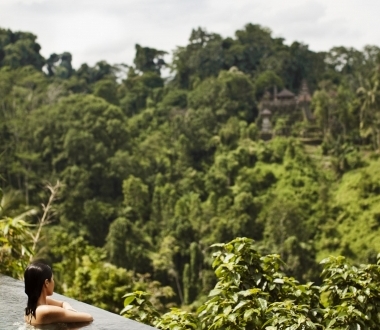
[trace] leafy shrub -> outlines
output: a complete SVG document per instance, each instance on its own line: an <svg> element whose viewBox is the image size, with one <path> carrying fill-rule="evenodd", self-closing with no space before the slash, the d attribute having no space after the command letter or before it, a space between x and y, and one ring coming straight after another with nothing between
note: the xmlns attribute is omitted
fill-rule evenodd
<svg viewBox="0 0 380 330"><path fill-rule="evenodd" d="M357 267L347 264L344 257L328 257L321 262L324 268L321 275L323 281L321 287L315 286L312 282L301 284L293 278L285 275L280 270L283 264L278 255L260 255L255 248L253 240L246 238L237 238L228 243L212 245L218 250L213 254L213 266L218 282L210 293L207 301L199 307L195 314L175 309L161 317L147 300L148 295L141 291L125 295L125 307L121 314L162 329L235 329L264 329L268 330L283 329L376 329L380 323L380 253L376 264L362 265Z"/></svg>

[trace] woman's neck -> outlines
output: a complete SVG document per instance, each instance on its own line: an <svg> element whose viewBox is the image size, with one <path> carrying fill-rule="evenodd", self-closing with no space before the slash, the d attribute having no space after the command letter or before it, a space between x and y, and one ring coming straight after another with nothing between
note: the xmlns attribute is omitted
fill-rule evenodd
<svg viewBox="0 0 380 330"><path fill-rule="evenodd" d="M48 304L47 303L46 300L46 296L47 296L45 292L44 291L43 289L41 293L41 294L37 302L37 306L44 305Z"/></svg>

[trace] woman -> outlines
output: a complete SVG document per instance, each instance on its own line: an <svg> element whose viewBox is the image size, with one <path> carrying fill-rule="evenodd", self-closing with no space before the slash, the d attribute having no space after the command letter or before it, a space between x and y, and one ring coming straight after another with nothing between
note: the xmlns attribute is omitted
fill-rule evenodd
<svg viewBox="0 0 380 330"><path fill-rule="evenodd" d="M64 322L90 322L94 320L91 315L87 313L78 312L71 307L69 303L55 300L49 297L53 294L54 288L54 280L52 271L50 267L42 263L33 263L27 267L24 274L25 286L25 293L27 294L28 298L27 306L25 310L25 321L32 325L37 325Z"/></svg>

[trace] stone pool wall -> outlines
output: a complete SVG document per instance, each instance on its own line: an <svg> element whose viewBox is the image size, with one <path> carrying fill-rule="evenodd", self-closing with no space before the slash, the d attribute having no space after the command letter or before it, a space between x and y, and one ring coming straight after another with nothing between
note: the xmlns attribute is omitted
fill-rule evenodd
<svg viewBox="0 0 380 330"><path fill-rule="evenodd" d="M127 319L123 317L61 295L54 293L53 298L69 302L73 307L79 311L90 313L95 320L89 324L59 324L35 327L26 324L23 320L23 315L27 300L27 296L24 292L24 284L23 282L0 274L0 330L24 330L35 329L52 330L71 329L102 330L120 330L124 329L129 330L154 330L155 328Z"/></svg>

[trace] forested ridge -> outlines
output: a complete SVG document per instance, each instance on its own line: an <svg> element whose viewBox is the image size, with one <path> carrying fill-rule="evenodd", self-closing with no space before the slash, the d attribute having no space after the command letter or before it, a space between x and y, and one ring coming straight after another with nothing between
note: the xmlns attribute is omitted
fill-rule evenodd
<svg viewBox="0 0 380 330"><path fill-rule="evenodd" d="M273 37L270 30L258 25L248 24L232 37L226 37L199 28L192 31L187 45L179 47L169 54L165 51L137 45L134 63L113 65L102 60L93 66L85 64L76 69L71 66L72 55L68 52L43 58L35 34L0 29L0 182L2 193L0 213L2 231L2 272L17 277L32 253L52 264L59 292L115 312L121 312L124 293L138 290L152 292L151 302L161 312L174 305L195 309L204 302L217 282L212 269L211 244L230 241L237 237L247 237L254 240L254 247L262 254L278 253L285 263L280 266L281 271L303 283L310 281L319 282L320 260L331 255L343 255L354 264L375 263L380 244L380 47L368 45L361 50L337 46L326 52L313 52L304 44ZM309 85L313 123L302 120L292 121L286 112L272 117L273 132L270 140L262 140L262 100L277 88L300 94L304 81ZM50 210L49 223L43 227L34 247L29 232L35 229L44 212L40 205L48 200L49 195L44 187L48 182L54 185L57 180L62 183ZM307 144L302 138L307 131L318 131L319 143ZM9 255L5 247L14 246ZM169 77L161 75L164 68Z"/></svg>

